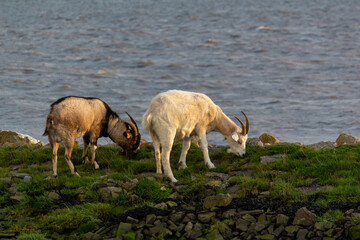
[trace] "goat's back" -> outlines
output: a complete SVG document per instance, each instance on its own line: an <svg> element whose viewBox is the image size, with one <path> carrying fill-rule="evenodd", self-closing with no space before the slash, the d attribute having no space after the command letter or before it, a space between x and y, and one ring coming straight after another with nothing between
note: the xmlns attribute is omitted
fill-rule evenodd
<svg viewBox="0 0 360 240"><path fill-rule="evenodd" d="M177 90L171 90L160 94L159 94L153 98L145 114L144 114L142 124L144 129L149 130L160 126L165 127L185 130L186 132L191 131L196 127L201 125L206 126L212 122L216 116L218 108L209 97L204 94Z"/></svg>
<svg viewBox="0 0 360 240"><path fill-rule="evenodd" d="M101 124L107 113L107 106L104 102L97 98L91 98L77 97L69 96L58 100L51 105L51 109L47 121L52 121L52 125L55 126L59 125L66 126L67 129L75 129L83 131L89 130L93 125L97 125Z"/></svg>

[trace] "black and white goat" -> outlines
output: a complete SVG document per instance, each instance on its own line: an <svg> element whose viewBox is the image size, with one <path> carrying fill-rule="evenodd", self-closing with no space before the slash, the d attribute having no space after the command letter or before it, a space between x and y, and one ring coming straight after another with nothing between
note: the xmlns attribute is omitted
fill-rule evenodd
<svg viewBox="0 0 360 240"><path fill-rule="evenodd" d="M141 137L135 120L127 113L132 122L123 120L104 102L97 98L93 98L69 96L57 100L51 105L51 109L46 120L46 126L44 136L47 135L53 152L52 160L53 166L53 175L57 177L57 153L60 141L65 144L65 158L72 174L79 175L76 170L71 160L72 151L76 139L83 136L84 147L82 157L86 163L88 160L87 152L89 143L91 144L92 156L91 160L96 170L100 167L95 160L95 156L97 145L97 139L101 137L108 137L114 142L123 148L125 154L129 154L135 151L139 148Z"/></svg>

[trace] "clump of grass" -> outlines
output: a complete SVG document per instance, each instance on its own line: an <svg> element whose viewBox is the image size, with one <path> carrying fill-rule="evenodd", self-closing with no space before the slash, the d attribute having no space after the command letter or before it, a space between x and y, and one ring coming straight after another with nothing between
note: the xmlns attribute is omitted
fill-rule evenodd
<svg viewBox="0 0 360 240"><path fill-rule="evenodd" d="M81 205L77 205L69 208L57 209L41 217L39 223L39 227L46 230L53 231L60 233L63 233L68 231L72 231L77 229L81 226L83 226L91 222L96 224L101 222L100 216L105 215L103 214L111 215L112 208L111 205L102 203L86 203Z"/></svg>
<svg viewBox="0 0 360 240"><path fill-rule="evenodd" d="M18 238L15 239L20 240L51 240L45 236L47 235L45 235L40 233L23 233L16 237Z"/></svg>
<svg viewBox="0 0 360 240"><path fill-rule="evenodd" d="M149 180L142 178L141 178L135 188L135 194L139 196L144 202L158 202L170 196L171 192L171 190L167 188L162 187L157 181L153 180Z"/></svg>
<svg viewBox="0 0 360 240"><path fill-rule="evenodd" d="M321 221L334 222L334 223L339 221L344 218L344 213L342 211L338 210L329 210L320 217L319 218L318 220Z"/></svg>
<svg viewBox="0 0 360 240"><path fill-rule="evenodd" d="M276 179L273 183L270 188L270 197L273 199L278 199L283 201L296 202L302 202L307 200L307 198L306 194L299 191L296 191L294 186L292 184L281 179Z"/></svg>
<svg viewBox="0 0 360 240"><path fill-rule="evenodd" d="M254 178L246 176L236 176L238 177L233 177L229 180L229 184L235 185L239 186L239 197L241 197L249 195L257 195L261 192L264 191L269 190L270 186L269 182L265 179L259 178Z"/></svg>

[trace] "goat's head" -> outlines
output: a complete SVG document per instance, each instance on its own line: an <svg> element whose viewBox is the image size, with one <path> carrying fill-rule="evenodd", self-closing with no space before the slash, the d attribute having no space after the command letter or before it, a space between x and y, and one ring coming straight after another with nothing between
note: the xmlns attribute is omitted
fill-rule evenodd
<svg viewBox="0 0 360 240"><path fill-rule="evenodd" d="M228 143L230 147L231 148L227 151L230 152L242 157L243 156L245 155L246 147L246 142L248 137L248 133L250 125L249 121L247 117L243 111L242 113L246 120L246 127L245 125L239 118L235 116L235 117L239 122L241 126L241 128L242 129L238 128L232 134L232 135L227 137Z"/></svg>
<svg viewBox="0 0 360 240"><path fill-rule="evenodd" d="M126 155L132 154L138 150L140 146L141 135L140 134L136 122L129 113L125 112L129 117L131 120L131 122L129 121L118 120L113 126L109 133L110 138L117 144L122 147Z"/></svg>

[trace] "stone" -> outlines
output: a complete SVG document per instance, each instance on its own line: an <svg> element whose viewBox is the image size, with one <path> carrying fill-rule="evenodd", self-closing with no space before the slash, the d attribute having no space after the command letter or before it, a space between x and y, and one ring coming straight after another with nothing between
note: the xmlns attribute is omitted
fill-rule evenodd
<svg viewBox="0 0 360 240"><path fill-rule="evenodd" d="M244 219L240 218L236 221L236 229L237 229L243 232L247 232L248 231L248 227L250 223Z"/></svg>
<svg viewBox="0 0 360 240"><path fill-rule="evenodd" d="M262 141L258 138L248 138L247 142L245 143L248 145L254 146L258 146L263 147L264 145Z"/></svg>
<svg viewBox="0 0 360 240"><path fill-rule="evenodd" d="M220 222L218 228L222 236L226 239L231 239L233 236L231 228L226 224L222 222Z"/></svg>
<svg viewBox="0 0 360 240"><path fill-rule="evenodd" d="M306 207L302 207L304 208L301 208L296 212L295 217L293 223L295 225L310 226L314 224L315 224L316 220L316 215L308 210Z"/></svg>
<svg viewBox="0 0 360 240"><path fill-rule="evenodd" d="M244 214L246 215L242 216L243 219L249 222L254 223L256 222L255 216L254 218L253 216L249 214Z"/></svg>
<svg viewBox="0 0 360 240"><path fill-rule="evenodd" d="M306 229L301 229L297 232L296 239L299 240L305 240L307 239L307 235L309 231Z"/></svg>
<svg viewBox="0 0 360 240"><path fill-rule="evenodd" d="M127 216L126 221L126 222L131 224L135 224L139 223L139 220L131 217L129 216Z"/></svg>
<svg viewBox="0 0 360 240"><path fill-rule="evenodd" d="M101 188L98 190L98 192L105 203L106 202L110 202L116 200L122 192L122 189L120 187L116 187L111 186L107 187Z"/></svg>
<svg viewBox="0 0 360 240"><path fill-rule="evenodd" d="M137 184L131 181L129 181L125 182L122 186L127 192L133 191L134 189L137 185Z"/></svg>
<svg viewBox="0 0 360 240"><path fill-rule="evenodd" d="M224 173L210 172L209 172L204 175L208 178L214 179L216 180L227 181L229 177L230 176Z"/></svg>
<svg viewBox="0 0 360 240"><path fill-rule="evenodd" d="M8 144L16 146L30 145L39 146L44 146L44 144L43 142L32 137L28 135L23 134L11 131L6 131L0 130L0 146L7 144Z"/></svg>
<svg viewBox="0 0 360 240"><path fill-rule="evenodd" d="M202 213L198 214L198 220L203 223L207 223L210 222L211 218L215 216L217 214L214 212L205 212L207 213Z"/></svg>
<svg viewBox="0 0 360 240"><path fill-rule="evenodd" d="M166 204L167 204L169 208L177 207L179 205L175 202L171 201L167 201Z"/></svg>
<svg viewBox="0 0 360 240"><path fill-rule="evenodd" d="M213 180L208 182L207 181L206 186L208 186L212 188L218 188L222 186L222 181L218 180Z"/></svg>
<svg viewBox="0 0 360 240"><path fill-rule="evenodd" d="M146 218L145 223L148 224L153 224L156 219L156 215L154 214L150 214L146 216Z"/></svg>
<svg viewBox="0 0 360 240"><path fill-rule="evenodd" d="M273 234L277 237L281 236L280 235L285 229L284 225L280 225L279 227L274 230Z"/></svg>
<svg viewBox="0 0 360 240"><path fill-rule="evenodd" d="M271 145L276 144L281 142L275 137L268 133L263 133L259 138L263 144L267 145Z"/></svg>
<svg viewBox="0 0 360 240"><path fill-rule="evenodd" d="M300 229L298 228L300 227L296 226L290 225L292 226L286 226L285 229L286 232L291 234L295 233Z"/></svg>
<svg viewBox="0 0 360 240"><path fill-rule="evenodd" d="M165 236L172 235L172 232L161 224L158 224L153 227L149 228L149 232L151 236L155 236L154 235L164 238Z"/></svg>
<svg viewBox="0 0 360 240"><path fill-rule="evenodd" d="M256 222L254 228L256 232L259 232L266 228L268 225L266 222Z"/></svg>
<svg viewBox="0 0 360 240"><path fill-rule="evenodd" d="M224 212L223 211L222 218L228 219L229 218L234 218L234 217L236 214L236 209L230 209L228 210Z"/></svg>
<svg viewBox="0 0 360 240"><path fill-rule="evenodd" d="M359 139L356 137L349 135L350 134L341 133L338 138L337 138L335 143L336 143L337 147L338 146L349 144L358 144L360 143L360 139Z"/></svg>
<svg viewBox="0 0 360 240"><path fill-rule="evenodd" d="M53 191L48 194L48 198L53 201L58 201L60 199L60 195L57 193Z"/></svg>
<svg viewBox="0 0 360 240"><path fill-rule="evenodd" d="M322 141L320 142L308 145L306 145L310 148L319 150L320 149L330 149L335 147L336 146L335 142L327 141Z"/></svg>
<svg viewBox="0 0 360 240"><path fill-rule="evenodd" d="M219 194L215 196L209 196L205 198L204 203L203 205L204 209L210 209L214 207L223 207L227 206L231 203L232 199L231 195L229 194Z"/></svg>
<svg viewBox="0 0 360 240"><path fill-rule="evenodd" d="M202 229L203 228L202 225L203 224L197 223L196 222L193 228L188 236L188 238L192 239L196 239L202 235L203 234Z"/></svg>
<svg viewBox="0 0 360 240"><path fill-rule="evenodd" d="M210 232L210 233L206 235L206 239L209 240L224 240L223 236L220 233L218 229L216 229Z"/></svg>
<svg viewBox="0 0 360 240"><path fill-rule="evenodd" d="M23 180L25 182L30 182L32 179L32 177L28 175L24 177Z"/></svg>
<svg viewBox="0 0 360 240"><path fill-rule="evenodd" d="M185 214L184 212L176 212L171 214L170 215L170 220L176 223L181 222L181 221L183 218Z"/></svg>
<svg viewBox="0 0 360 240"><path fill-rule="evenodd" d="M166 203L162 202L162 203L157 204L153 207L161 210L168 210L168 207Z"/></svg>
<svg viewBox="0 0 360 240"><path fill-rule="evenodd" d="M274 235L268 234L264 234L262 235L256 236L256 239L267 240L272 240L276 239Z"/></svg>
<svg viewBox="0 0 360 240"><path fill-rule="evenodd" d="M117 239L118 238L122 237L122 235L127 233L131 231L132 229L132 224L123 222L120 222L120 223L117 230L116 235Z"/></svg>
<svg viewBox="0 0 360 240"><path fill-rule="evenodd" d="M287 216L283 214L278 214L276 217L276 224L279 225L285 225L285 227L288 223L290 218Z"/></svg>
<svg viewBox="0 0 360 240"><path fill-rule="evenodd" d="M277 161L277 159L282 158L286 158L286 154L275 154L277 155L267 156L261 156L260 159L260 163L265 164L269 164Z"/></svg>

